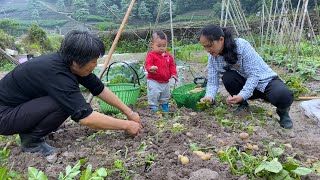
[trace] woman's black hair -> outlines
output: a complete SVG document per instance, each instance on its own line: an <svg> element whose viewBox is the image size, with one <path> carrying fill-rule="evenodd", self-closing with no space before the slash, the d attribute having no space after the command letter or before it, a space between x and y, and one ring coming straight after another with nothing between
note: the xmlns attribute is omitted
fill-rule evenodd
<svg viewBox="0 0 320 180"><path fill-rule="evenodd" d="M101 56L104 55L105 51L105 47L102 41L96 36L86 31L75 30L71 30L73 31L68 32L65 37L61 44L61 46L59 52L62 56L64 60L68 65L72 65L73 62L77 63L81 68L92 60Z"/></svg>
<svg viewBox="0 0 320 180"><path fill-rule="evenodd" d="M227 62L230 64L235 64L238 60L237 46L231 32L228 28L221 28L220 26L214 25L208 25L201 30L200 35L206 37L206 39L212 42L220 39L220 37L224 37L224 45L223 49L222 54L226 62Z"/></svg>

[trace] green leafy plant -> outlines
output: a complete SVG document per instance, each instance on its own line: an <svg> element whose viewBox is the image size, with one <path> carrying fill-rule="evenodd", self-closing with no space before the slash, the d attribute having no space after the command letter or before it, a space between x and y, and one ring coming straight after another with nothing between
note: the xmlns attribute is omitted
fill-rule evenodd
<svg viewBox="0 0 320 180"><path fill-rule="evenodd" d="M156 160L157 156L157 154L150 153L152 154L148 154L145 158L144 162L146 171L150 171L149 170Z"/></svg>
<svg viewBox="0 0 320 180"><path fill-rule="evenodd" d="M289 76L285 78L285 83L289 88L289 89L293 91L294 95L295 98L299 97L299 96L304 94L308 92L308 90L305 86L302 81L303 81L300 77L296 76Z"/></svg>
<svg viewBox="0 0 320 180"><path fill-rule="evenodd" d="M37 169L33 167L28 167L28 180L48 180L48 177L41 171L40 171Z"/></svg>
<svg viewBox="0 0 320 180"><path fill-rule="evenodd" d="M197 102L196 107L197 105L198 109L203 110L209 109L210 107L210 102L206 101L208 102Z"/></svg>
<svg viewBox="0 0 320 180"><path fill-rule="evenodd" d="M106 169L105 168L101 168L97 169L93 172L92 170L92 166L90 163L85 170L83 170L81 175L80 180L101 180L106 179L104 178L108 176L108 173Z"/></svg>
<svg viewBox="0 0 320 180"><path fill-rule="evenodd" d="M72 168L69 164L66 168L66 170L65 174L62 172L60 172L58 179L59 180L69 180L73 179L79 174L80 174L81 171L80 170L81 165L83 165L85 161L86 160L82 159L77 162L77 164L73 167Z"/></svg>

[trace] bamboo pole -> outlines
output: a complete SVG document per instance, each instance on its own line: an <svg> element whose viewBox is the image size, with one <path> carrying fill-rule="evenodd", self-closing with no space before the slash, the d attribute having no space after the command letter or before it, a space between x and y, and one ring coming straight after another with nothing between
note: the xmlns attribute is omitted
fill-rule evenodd
<svg viewBox="0 0 320 180"><path fill-rule="evenodd" d="M226 7L225 20L224 27L228 26L227 25L228 16L229 8L229 4L230 0L227 0L227 4L225 1L226 5Z"/></svg>
<svg viewBox="0 0 320 180"><path fill-rule="evenodd" d="M320 32L320 17L318 9L318 4L317 0L314 0L315 7L316 9L315 8L317 20L317 30L319 34Z"/></svg>
<svg viewBox="0 0 320 180"><path fill-rule="evenodd" d="M300 8L301 0L299 0L298 3L296 10L294 19L293 22L292 29L291 33L292 32L290 36L290 40L294 42L292 43L288 43L288 53L292 59L293 57L293 53L290 53L294 51L296 44L296 32L297 20ZM293 46L291 46L292 44ZM292 49L290 48L292 47Z"/></svg>
<svg viewBox="0 0 320 180"><path fill-rule="evenodd" d="M172 0L168 0L170 1L170 23L171 35L172 49L171 53L173 57L174 58L175 58L174 43L174 33L173 26L172 13L173 15L172 10Z"/></svg>
<svg viewBox="0 0 320 180"><path fill-rule="evenodd" d="M260 28L260 35L261 33L260 42L260 47L262 47L262 42L263 44L262 40L263 42L264 32L264 24L265 20L264 17L265 19L265 13L264 15L265 8L264 3L265 5L265 0L263 0L262 9L261 17Z"/></svg>
<svg viewBox="0 0 320 180"><path fill-rule="evenodd" d="M269 34L269 32L271 24L271 20L272 14L273 4L274 0L272 0L271 3L270 7L270 11L268 21L267 30L266 34L265 43L263 44L267 45Z"/></svg>
<svg viewBox="0 0 320 180"><path fill-rule="evenodd" d="M122 22L121 26L120 26L116 36L110 49L108 53L108 55L104 64L100 72L98 77L101 79L103 75L106 70L111 59L113 53L119 40L126 23L128 19L133 8L134 4L136 0L132 0L126 13ZM88 98L88 103L92 102L93 96L91 93L90 96Z"/></svg>
<svg viewBox="0 0 320 180"><path fill-rule="evenodd" d="M275 33L276 33L275 35L275 39L274 44L277 44L277 42L282 42L281 38L279 36L280 31L282 22L283 22L283 16L285 9L285 7L287 0L282 0L282 5L281 9L280 16L278 19L278 24L277 29Z"/></svg>
<svg viewBox="0 0 320 180"><path fill-rule="evenodd" d="M224 6L225 8L224 3L225 5L225 0L222 0L221 7L221 13L220 22L220 26L221 28L223 24L224 14Z"/></svg>
<svg viewBox="0 0 320 180"><path fill-rule="evenodd" d="M244 30L245 30L245 29L242 24L238 17L236 12L239 12L236 10L235 9L233 2L235 1L231 1L229 6L230 10L229 11L231 16L230 19L233 19L236 25L237 23L238 27L238 28L240 32Z"/></svg>
<svg viewBox="0 0 320 180"><path fill-rule="evenodd" d="M13 57L6 53L6 51L4 51L1 47L0 50L0 55L2 55L12 63L16 65L20 64L19 63L19 61Z"/></svg>
<svg viewBox="0 0 320 180"><path fill-rule="evenodd" d="M236 22L240 27L239 29L244 32L244 35L246 35L246 31L247 29L243 21L242 20L240 12L240 10L237 5L239 5L234 1L230 1L233 2L230 6L231 8L231 12L233 12L234 18Z"/></svg>
<svg viewBox="0 0 320 180"><path fill-rule="evenodd" d="M273 16L271 33L269 45L270 46L269 51L269 53L271 53L271 49L274 47L272 45L273 39L275 28L275 21L277 17L276 15L278 11L278 0L276 0L276 2ZM272 52L272 64L273 62L275 53L274 52L273 50Z"/></svg>
<svg viewBox="0 0 320 180"><path fill-rule="evenodd" d="M237 2L238 6L237 6L239 9L239 13L242 18L242 20L243 20L247 30L248 30L247 33L248 35L251 39L253 46L256 47L256 45L253 37L251 31L251 29L248 22L247 21L246 17L242 8L241 9L241 5L240 0L235 1Z"/></svg>
<svg viewBox="0 0 320 180"><path fill-rule="evenodd" d="M227 11L227 12L229 16L235 31L237 35L238 36L239 36L239 32L238 32L236 24L235 24L230 12L229 9L230 4L229 3L230 0L228 0ZM226 17L225 25L226 27L227 19Z"/></svg>
<svg viewBox="0 0 320 180"><path fill-rule="evenodd" d="M304 0L304 4L302 5L304 5L302 16L301 26L298 38L298 45L300 45L302 35L304 26L305 17L308 10L307 8L308 6L309 0ZM294 68L294 72L296 72L297 64L298 64L298 60L299 56L298 57L299 52L299 48L297 48L296 51L296 58Z"/></svg>

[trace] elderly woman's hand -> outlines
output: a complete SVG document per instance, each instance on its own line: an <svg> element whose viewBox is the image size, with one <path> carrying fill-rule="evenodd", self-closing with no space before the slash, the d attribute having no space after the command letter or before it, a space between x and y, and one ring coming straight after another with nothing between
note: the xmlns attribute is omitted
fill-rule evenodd
<svg viewBox="0 0 320 180"><path fill-rule="evenodd" d="M127 126L125 130L125 131L134 136L135 136L142 132L143 130L143 129L142 125L136 122L131 121L127 121Z"/></svg>
<svg viewBox="0 0 320 180"><path fill-rule="evenodd" d="M138 123L141 124L141 122L139 114L137 112L133 112L132 110L132 113L128 115L127 116L128 120L130 120Z"/></svg>

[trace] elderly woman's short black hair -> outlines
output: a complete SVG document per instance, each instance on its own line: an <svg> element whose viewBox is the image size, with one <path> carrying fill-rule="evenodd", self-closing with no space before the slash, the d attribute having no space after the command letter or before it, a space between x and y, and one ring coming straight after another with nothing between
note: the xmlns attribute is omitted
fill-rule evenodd
<svg viewBox="0 0 320 180"><path fill-rule="evenodd" d="M59 52L63 57L66 62L71 66L73 62L77 63L80 67L82 67L92 60L100 57L104 55L105 51L105 47L102 41L96 36L86 31L75 30L71 30L73 31L68 32L62 42L61 45Z"/></svg>

